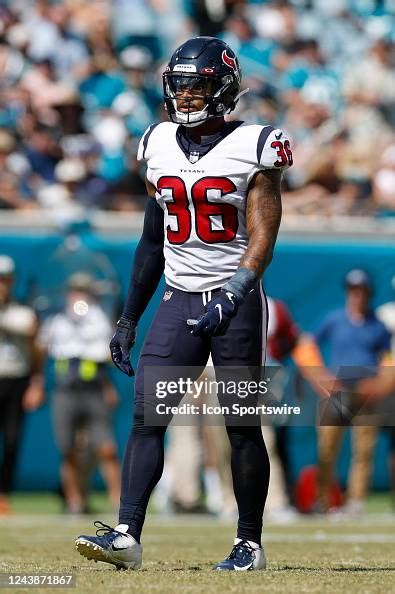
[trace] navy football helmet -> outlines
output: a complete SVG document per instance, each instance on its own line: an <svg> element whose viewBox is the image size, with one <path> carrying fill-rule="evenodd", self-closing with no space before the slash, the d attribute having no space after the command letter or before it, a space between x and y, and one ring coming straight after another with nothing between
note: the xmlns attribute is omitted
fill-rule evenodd
<svg viewBox="0 0 395 594"><path fill-rule="evenodd" d="M232 111L241 95L240 91L241 73L237 57L226 43L216 38L203 36L190 39L180 46L173 54L163 75L164 97L165 106L172 122L182 124L188 127L197 126L209 118L221 117ZM197 98L204 100L205 106L201 111L177 110L177 102L186 87L191 95L190 103ZM189 101L183 97L182 102Z"/></svg>

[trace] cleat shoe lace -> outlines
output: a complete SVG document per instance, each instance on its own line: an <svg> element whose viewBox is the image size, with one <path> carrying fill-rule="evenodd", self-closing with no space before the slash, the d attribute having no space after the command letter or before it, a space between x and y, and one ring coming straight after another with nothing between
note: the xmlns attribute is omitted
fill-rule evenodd
<svg viewBox="0 0 395 594"><path fill-rule="evenodd" d="M237 539L228 557L216 565L213 569L218 570L235 571L258 570L266 568L266 559L264 553L263 548L256 543L242 539Z"/></svg>
<svg viewBox="0 0 395 594"><path fill-rule="evenodd" d="M246 563L244 564L252 563L256 557L254 548L247 541L243 540L238 543L234 545L230 554L227 559L231 561L237 561L241 563Z"/></svg>
<svg viewBox="0 0 395 594"><path fill-rule="evenodd" d="M119 536L125 536L125 533L118 531L110 526L98 520L94 522L94 526L97 528L96 532L96 536L100 538L101 542L104 547L108 547L112 545L113 541Z"/></svg>

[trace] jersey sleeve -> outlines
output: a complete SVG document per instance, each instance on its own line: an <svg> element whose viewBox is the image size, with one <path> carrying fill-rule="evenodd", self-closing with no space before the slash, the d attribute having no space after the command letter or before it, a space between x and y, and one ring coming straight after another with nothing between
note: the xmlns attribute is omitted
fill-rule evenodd
<svg viewBox="0 0 395 594"><path fill-rule="evenodd" d="M285 170L292 166L293 162L292 152L290 140L286 132L281 129L275 129L270 126L265 126L262 130L259 136L257 146L257 160L259 169L276 169L284 171Z"/></svg>
<svg viewBox="0 0 395 594"><path fill-rule="evenodd" d="M150 148L149 141L152 133L158 124L151 124L146 130L140 140L137 155L137 161L148 161L150 154Z"/></svg>
<svg viewBox="0 0 395 594"><path fill-rule="evenodd" d="M286 132L278 128L277 129L270 125L264 126L259 126L255 125L256 130L255 142L249 141L249 151L251 166L247 181L249 183L258 172L269 169L283 171L289 168L293 163L291 144Z"/></svg>

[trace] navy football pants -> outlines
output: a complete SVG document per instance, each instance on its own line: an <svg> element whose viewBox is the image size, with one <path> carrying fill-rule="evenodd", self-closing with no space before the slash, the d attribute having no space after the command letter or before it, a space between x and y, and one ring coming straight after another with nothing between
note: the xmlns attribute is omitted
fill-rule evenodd
<svg viewBox="0 0 395 594"><path fill-rule="evenodd" d="M219 290L203 293L187 293L167 286L165 295L171 298L162 301L147 335L138 364L135 381L135 403L133 427L127 445L123 462L119 523L128 524L130 533L139 541L150 495L162 475L164 458L164 435L167 427L149 426L144 423L144 414L148 407L154 407L159 403L153 393L144 393L144 371L146 367L190 366L204 368L211 353L214 366L249 366L258 367L262 365L266 340L267 306L263 292L257 286L247 297L232 320L225 336L208 339L193 336L186 320L198 318L203 312L205 303ZM260 426L226 426L231 446L231 464L235 497L237 502L239 516L237 537L260 543L263 511L269 482L269 462ZM201 374L197 371L196 378Z"/></svg>

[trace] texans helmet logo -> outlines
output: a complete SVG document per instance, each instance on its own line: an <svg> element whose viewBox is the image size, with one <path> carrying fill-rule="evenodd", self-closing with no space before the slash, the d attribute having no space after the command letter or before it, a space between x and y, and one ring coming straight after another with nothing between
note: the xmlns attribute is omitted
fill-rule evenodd
<svg viewBox="0 0 395 594"><path fill-rule="evenodd" d="M235 71L237 71L237 67L236 60L233 58L227 55L227 53L225 49L222 53L222 59L224 63Z"/></svg>

